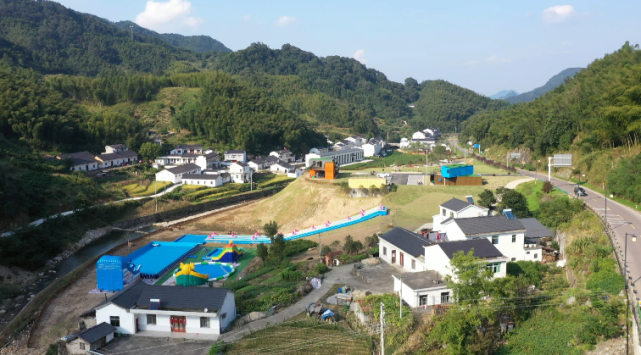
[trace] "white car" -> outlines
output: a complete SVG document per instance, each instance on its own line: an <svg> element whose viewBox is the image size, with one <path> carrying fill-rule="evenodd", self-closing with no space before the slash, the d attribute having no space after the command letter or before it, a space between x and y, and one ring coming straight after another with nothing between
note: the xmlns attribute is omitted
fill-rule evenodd
<svg viewBox="0 0 641 355"><path fill-rule="evenodd" d="M382 178L386 178L390 176L390 174L388 173L380 173L376 175L377 177Z"/></svg>

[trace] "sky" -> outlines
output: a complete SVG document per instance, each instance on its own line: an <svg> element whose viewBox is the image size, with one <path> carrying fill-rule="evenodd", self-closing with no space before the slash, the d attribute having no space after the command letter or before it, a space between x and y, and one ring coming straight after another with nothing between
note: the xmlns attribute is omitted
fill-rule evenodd
<svg viewBox="0 0 641 355"><path fill-rule="evenodd" d="M641 0L580 1L566 2L496 0L486 1L471 0L449 1L389 1L367 0L284 1L152 0L59 0L67 7L114 21L128 20L161 33L177 33L185 35L209 35L233 50L241 50L258 41L276 49L287 43L320 56L336 55L355 58L367 66L380 71L393 81L402 82L409 76L419 81L442 79L489 96L505 89L526 92L542 85L552 76L569 67L585 67L595 60L618 49L627 41L633 44L641 43L641 22L637 19L641 10Z"/></svg>

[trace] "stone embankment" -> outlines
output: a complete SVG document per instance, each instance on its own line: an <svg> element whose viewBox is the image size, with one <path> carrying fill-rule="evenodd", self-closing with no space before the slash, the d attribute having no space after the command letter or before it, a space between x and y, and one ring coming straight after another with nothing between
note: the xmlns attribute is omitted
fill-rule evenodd
<svg viewBox="0 0 641 355"><path fill-rule="evenodd" d="M87 231L82 238L78 242L68 245L66 249L62 252L53 258L47 261L47 268L51 268L58 263L74 254L78 250L88 245L94 241L100 238L105 236L111 232L112 228L111 226L101 228Z"/></svg>

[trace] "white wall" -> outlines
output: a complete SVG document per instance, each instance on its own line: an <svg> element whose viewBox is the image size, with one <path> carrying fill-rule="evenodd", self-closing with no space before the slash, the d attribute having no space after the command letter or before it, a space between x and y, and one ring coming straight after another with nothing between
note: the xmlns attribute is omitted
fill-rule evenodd
<svg viewBox="0 0 641 355"><path fill-rule="evenodd" d="M219 312L219 318L222 318L222 314L226 314L225 319L220 319L220 327L221 331L225 329L236 317L236 310L234 294L233 292L228 292L225 299L224 303Z"/></svg>
<svg viewBox="0 0 641 355"><path fill-rule="evenodd" d="M432 306L441 304L441 293L448 292L451 300L453 296L452 290L448 289L445 283L440 284L439 286L427 289L415 290L411 289L407 284L403 283L402 298L407 305L414 308L419 308L420 296L427 295L427 302L425 306ZM399 278L393 277L394 283L394 292L398 293L400 289L400 283Z"/></svg>
<svg viewBox="0 0 641 355"><path fill-rule="evenodd" d="M156 181L167 181L175 184L181 181L181 178L179 178L174 174L173 174L167 170L163 170L155 174L156 178Z"/></svg>
<svg viewBox="0 0 641 355"><path fill-rule="evenodd" d="M211 187L218 187L223 186L223 184L222 177L218 176L215 180L206 179L208 180L200 179L202 180L194 179L183 179L182 182L183 185L197 185ZM207 175L205 176L209 176L211 175Z"/></svg>
<svg viewBox="0 0 641 355"><path fill-rule="evenodd" d="M394 264L402 267L408 272L417 272L426 270L425 265L420 259L413 256L401 250L397 247L390 243L382 239L379 239L379 257L385 261L389 264L392 264L392 251L395 250L396 252L396 259ZM402 252L404 256L403 259L403 264L401 264L400 255ZM412 260L415 260L415 267L416 268L412 269ZM384 247L386 250L386 255L383 255Z"/></svg>
<svg viewBox="0 0 641 355"><path fill-rule="evenodd" d="M393 246L393 245L386 241L382 239L379 239L379 258L385 260L388 264L392 264L391 259L391 250L395 250L397 248Z"/></svg>
<svg viewBox="0 0 641 355"><path fill-rule="evenodd" d="M451 275L450 264L450 260L447 256L437 244L433 244L425 247L425 268L428 270L433 270L439 273L444 276Z"/></svg>
<svg viewBox="0 0 641 355"><path fill-rule="evenodd" d="M128 312L128 311L113 304L110 304L96 310L96 320L97 324L104 322L111 324L110 316L116 316L120 317L120 326L116 327L118 331L124 334L135 334L135 322L134 315Z"/></svg>
<svg viewBox="0 0 641 355"><path fill-rule="evenodd" d="M418 131L414 133L413 132L412 139L423 139L427 138L425 134L423 132L419 131Z"/></svg>
<svg viewBox="0 0 641 355"><path fill-rule="evenodd" d="M371 157L376 155L380 149L376 149L379 147L376 145L375 145L367 143L367 144L362 145L362 147L361 147L364 151L364 157Z"/></svg>
<svg viewBox="0 0 641 355"><path fill-rule="evenodd" d="M523 259L521 260L532 261L537 261L541 262L542 260L542 248L529 248L523 250Z"/></svg>

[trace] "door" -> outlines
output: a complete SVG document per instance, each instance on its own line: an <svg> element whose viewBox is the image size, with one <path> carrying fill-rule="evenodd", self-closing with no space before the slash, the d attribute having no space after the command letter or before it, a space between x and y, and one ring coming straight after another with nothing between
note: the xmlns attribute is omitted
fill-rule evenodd
<svg viewBox="0 0 641 355"><path fill-rule="evenodd" d="M404 265L404 256L403 252L400 252L399 259L400 259L399 263L400 265Z"/></svg>
<svg viewBox="0 0 641 355"><path fill-rule="evenodd" d="M137 334L140 330L139 325L139 319L137 318L135 320L135 324L136 332Z"/></svg>
<svg viewBox="0 0 641 355"><path fill-rule="evenodd" d="M396 261L396 250L392 250L391 255L392 258L391 261L393 265Z"/></svg>
<svg viewBox="0 0 641 355"><path fill-rule="evenodd" d="M171 324L171 331L174 332L186 332L186 318L183 316L171 316L170 320Z"/></svg>

